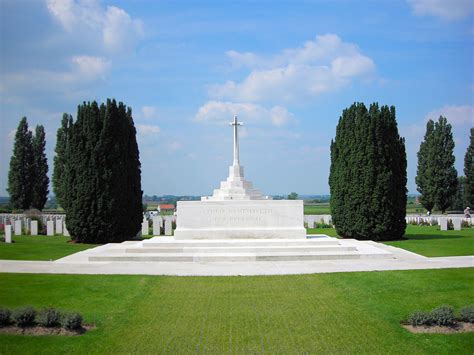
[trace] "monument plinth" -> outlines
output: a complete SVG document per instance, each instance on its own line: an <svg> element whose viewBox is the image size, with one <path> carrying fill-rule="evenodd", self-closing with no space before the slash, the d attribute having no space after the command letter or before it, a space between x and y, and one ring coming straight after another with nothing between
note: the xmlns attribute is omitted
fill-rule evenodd
<svg viewBox="0 0 474 355"><path fill-rule="evenodd" d="M177 206L177 227L174 234L175 239L257 239L278 238L293 239L306 238L306 231L304 227L303 200L274 200L261 194L252 184L244 178L244 169L240 164L238 134L238 127L241 125L234 116L233 127L233 164L229 168L229 175L227 180L221 182L219 189L215 189L212 196L203 196L200 201L178 201Z"/></svg>

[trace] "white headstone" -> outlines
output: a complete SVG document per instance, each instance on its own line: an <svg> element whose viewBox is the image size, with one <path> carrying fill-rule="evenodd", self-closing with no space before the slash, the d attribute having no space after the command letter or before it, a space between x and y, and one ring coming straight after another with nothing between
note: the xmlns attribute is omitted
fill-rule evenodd
<svg viewBox="0 0 474 355"><path fill-rule="evenodd" d="M307 222L308 229L309 228L314 228L315 220L312 216L310 217L308 217Z"/></svg>
<svg viewBox="0 0 474 355"><path fill-rule="evenodd" d="M70 234L67 229L65 221L63 221L63 235L69 237L70 235Z"/></svg>
<svg viewBox="0 0 474 355"><path fill-rule="evenodd" d="M453 229L455 230L459 230L457 231L461 230L461 218L454 218L452 219L453 225Z"/></svg>
<svg viewBox="0 0 474 355"><path fill-rule="evenodd" d="M11 243L12 241L12 226L10 225L5 225L5 242L7 243Z"/></svg>
<svg viewBox="0 0 474 355"><path fill-rule="evenodd" d="M63 234L63 222L62 218L58 218L57 220L56 218L55 225L55 229L57 234Z"/></svg>
<svg viewBox="0 0 474 355"><path fill-rule="evenodd" d="M165 231L165 235L167 236L171 236L172 234L172 219L168 218L167 217L164 221Z"/></svg>
<svg viewBox="0 0 474 355"><path fill-rule="evenodd" d="M25 227L27 234L30 233L30 228L31 218L27 218L25 221Z"/></svg>
<svg viewBox="0 0 474 355"><path fill-rule="evenodd" d="M142 223L142 236L147 235L149 235L149 221L146 219L144 219Z"/></svg>
<svg viewBox="0 0 474 355"><path fill-rule="evenodd" d="M22 233L22 221L20 220L15 220L14 225L14 234L17 235L21 235Z"/></svg>
<svg viewBox="0 0 474 355"><path fill-rule="evenodd" d="M324 224L329 225L331 225L332 219L333 218L329 215L324 215Z"/></svg>
<svg viewBox="0 0 474 355"><path fill-rule="evenodd" d="M38 221L34 220L32 220L30 225L31 226L30 230L30 234L33 236L37 236L38 234Z"/></svg>
<svg viewBox="0 0 474 355"><path fill-rule="evenodd" d="M448 229L448 221L446 217L441 217L439 218L440 230L443 231L447 231Z"/></svg>
<svg viewBox="0 0 474 355"><path fill-rule="evenodd" d="M47 224L47 236L54 236L54 221L50 220L48 220L46 224Z"/></svg>
<svg viewBox="0 0 474 355"><path fill-rule="evenodd" d="M161 233L162 217L160 216L156 216L154 217L153 218L153 235L160 235Z"/></svg>

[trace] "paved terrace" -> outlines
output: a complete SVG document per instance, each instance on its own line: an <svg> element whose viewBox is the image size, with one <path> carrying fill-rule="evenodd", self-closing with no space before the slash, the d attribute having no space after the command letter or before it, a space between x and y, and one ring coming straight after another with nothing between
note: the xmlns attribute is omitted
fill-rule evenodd
<svg viewBox="0 0 474 355"><path fill-rule="evenodd" d="M134 275L165 275L188 276L220 276L281 275L348 272L429 269L458 268L474 267L474 256L439 257L429 258L395 247L369 241L361 242L384 250L393 254L394 258L373 259L369 258L342 260L265 261L225 262L89 262L89 256L95 253L99 254L110 248L110 244L77 253L55 261L24 261L0 260L0 272L7 273L37 273L60 274L111 274ZM130 246L137 242L130 242Z"/></svg>

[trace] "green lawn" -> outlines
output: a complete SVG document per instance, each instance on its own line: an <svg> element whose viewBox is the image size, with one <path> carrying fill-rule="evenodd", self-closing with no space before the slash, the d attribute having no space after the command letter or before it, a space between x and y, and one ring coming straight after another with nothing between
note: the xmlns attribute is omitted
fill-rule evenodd
<svg viewBox="0 0 474 355"><path fill-rule="evenodd" d="M316 275L244 277L176 277L0 274L0 307L15 307L31 305L39 308L49 306L82 312L87 322L95 323L97 328L80 337L0 335L0 353L10 354L41 353L211 353L389 353L410 354L415 353L438 354L443 353L472 354L474 350L474 333L444 335L438 334L410 334L398 324L415 309L428 310L442 304L450 304L457 308L473 303L474 287L474 269L431 270L322 274Z"/></svg>
<svg viewBox="0 0 474 355"><path fill-rule="evenodd" d="M460 231L440 231L438 226L423 226L407 225L405 240L383 242L386 244L401 248L429 257L457 256L474 255L474 228L464 228ZM307 229L308 234L325 234L334 237L338 237L335 228L314 228L312 229Z"/></svg>
<svg viewBox="0 0 474 355"><path fill-rule="evenodd" d="M10 244L4 243L0 243L0 259L7 260L55 260L71 254L97 246L92 244L79 244L67 243L70 241L70 237L58 236L13 236L14 243Z"/></svg>
<svg viewBox="0 0 474 355"><path fill-rule="evenodd" d="M474 228L465 228L460 231L440 231L438 226L422 226L408 225L405 236L406 240L386 242L386 244L401 248L429 257L453 256L474 255Z"/></svg>
<svg viewBox="0 0 474 355"><path fill-rule="evenodd" d="M329 203L318 203L320 204L304 205L304 214L307 215L312 215L329 214L331 213Z"/></svg>

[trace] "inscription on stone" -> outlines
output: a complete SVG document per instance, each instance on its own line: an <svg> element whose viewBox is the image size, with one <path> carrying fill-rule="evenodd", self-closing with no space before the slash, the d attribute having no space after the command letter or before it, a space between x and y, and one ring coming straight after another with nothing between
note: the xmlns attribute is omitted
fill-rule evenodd
<svg viewBox="0 0 474 355"><path fill-rule="evenodd" d="M205 214L208 216L208 220L215 223L230 222L263 222L265 215L271 215L274 211L270 208L243 208L213 208L205 210Z"/></svg>

